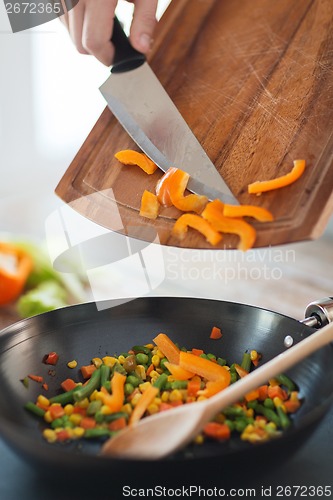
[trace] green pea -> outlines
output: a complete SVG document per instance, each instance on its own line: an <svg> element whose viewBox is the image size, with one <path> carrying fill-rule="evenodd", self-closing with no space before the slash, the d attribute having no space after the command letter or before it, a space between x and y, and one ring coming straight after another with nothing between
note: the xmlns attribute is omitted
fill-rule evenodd
<svg viewBox="0 0 333 500"><path fill-rule="evenodd" d="M148 355L143 353L139 353L137 354L136 355L136 360L138 364L145 365L148 363L149 359Z"/></svg>
<svg viewBox="0 0 333 500"><path fill-rule="evenodd" d="M275 408L275 406L273 400L270 398L266 398L264 401L263 405L267 408L274 410Z"/></svg>
<svg viewBox="0 0 333 500"><path fill-rule="evenodd" d="M126 380L128 381L126 382L134 387L137 387L143 382L142 379L134 375L128 375Z"/></svg>
<svg viewBox="0 0 333 500"><path fill-rule="evenodd" d="M126 396L127 394L127 396L133 393L134 389L134 386L130 383L125 383L124 390Z"/></svg>

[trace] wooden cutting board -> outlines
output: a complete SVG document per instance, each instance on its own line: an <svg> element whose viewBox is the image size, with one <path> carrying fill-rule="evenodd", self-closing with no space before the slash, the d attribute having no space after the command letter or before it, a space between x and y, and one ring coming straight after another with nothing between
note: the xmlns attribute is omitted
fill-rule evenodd
<svg viewBox="0 0 333 500"><path fill-rule="evenodd" d="M158 26L149 63L217 168L241 203L260 205L272 211L276 219L271 223L256 223L257 234L256 247L274 245L316 238L321 235L333 208L333 6L332 0L195 0L172 1ZM171 229L179 213L176 209L163 209L155 222L138 215L143 190L154 191L156 183L162 174L159 170L150 176L136 167L123 166L113 157L117 151L129 148L139 150L107 108L105 110L55 190L58 195L82 214L107 228L148 240L154 233L161 244L193 248L212 248L198 232L191 230L182 242L171 236ZM294 185L258 196L247 194L247 185L253 181L273 178L289 172L296 158L305 158L307 165L305 173ZM218 248L234 248L237 243L236 236L226 235Z"/></svg>

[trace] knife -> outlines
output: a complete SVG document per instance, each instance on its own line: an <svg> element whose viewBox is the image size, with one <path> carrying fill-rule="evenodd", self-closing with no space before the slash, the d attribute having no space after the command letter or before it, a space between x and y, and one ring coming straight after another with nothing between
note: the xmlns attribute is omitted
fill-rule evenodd
<svg viewBox="0 0 333 500"><path fill-rule="evenodd" d="M210 199L220 199L224 202L231 204L239 204L237 200L213 164L148 64L144 55L133 48L123 30L119 20L115 18L112 38L111 40L115 48L115 54L110 76L99 89L106 100L109 108L123 127L144 153L164 171L173 166L180 168L188 173L190 177L187 187L190 191L206 196Z"/></svg>

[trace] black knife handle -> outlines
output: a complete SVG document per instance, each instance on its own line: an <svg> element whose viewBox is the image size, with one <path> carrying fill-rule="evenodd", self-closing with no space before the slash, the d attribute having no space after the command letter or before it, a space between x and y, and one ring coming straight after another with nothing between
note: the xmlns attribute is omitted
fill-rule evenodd
<svg viewBox="0 0 333 500"><path fill-rule="evenodd" d="M145 55L141 53L134 49L130 43L128 38L124 32L119 20L115 16L114 21L113 33L111 40L115 48L115 53L111 73L120 73L129 71L134 69L142 65L146 60Z"/></svg>

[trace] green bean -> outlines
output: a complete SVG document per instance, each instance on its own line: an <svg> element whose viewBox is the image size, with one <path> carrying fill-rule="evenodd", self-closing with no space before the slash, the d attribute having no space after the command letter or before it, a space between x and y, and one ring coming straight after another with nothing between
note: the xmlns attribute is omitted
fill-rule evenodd
<svg viewBox="0 0 333 500"><path fill-rule="evenodd" d="M133 374L129 375L128 374L126 381L134 387L138 387L143 381L142 379L137 376Z"/></svg>
<svg viewBox="0 0 333 500"><path fill-rule="evenodd" d="M165 366L165 363L168 362L167 358L165 357L161 359L160 362L160 367L161 369L169 374L170 374L170 373Z"/></svg>
<svg viewBox="0 0 333 500"><path fill-rule="evenodd" d="M184 380L177 380L172 382L171 383L171 389L174 390L179 390L186 389L188 385L188 381Z"/></svg>
<svg viewBox="0 0 333 500"><path fill-rule="evenodd" d="M40 417L43 417L45 414L45 410L39 407L35 404L32 402L27 402L25 405L25 409L26 409L31 412Z"/></svg>
<svg viewBox="0 0 333 500"><path fill-rule="evenodd" d="M112 422L121 418L125 418L127 422L129 415L125 412L115 412L115 413L104 415L104 419L103 420L108 423Z"/></svg>
<svg viewBox="0 0 333 500"><path fill-rule="evenodd" d="M228 362L224 359L220 357L217 358L217 363L221 366L225 366L227 363Z"/></svg>
<svg viewBox="0 0 333 500"><path fill-rule="evenodd" d="M101 386L105 386L103 385L110 380L111 372L111 368L108 366L104 364L103 363L100 367L100 380Z"/></svg>
<svg viewBox="0 0 333 500"><path fill-rule="evenodd" d="M241 363L241 367L248 372L250 371L251 367L251 360L250 353L246 352L243 355L242 361Z"/></svg>
<svg viewBox="0 0 333 500"><path fill-rule="evenodd" d="M148 348L144 346L140 345L137 345L133 347L132 346L132 350L135 354L142 353L146 354L148 357L150 353L151 355L151 349Z"/></svg>
<svg viewBox="0 0 333 500"><path fill-rule="evenodd" d="M216 356L214 354L210 353L207 354L207 359L212 360L216 360Z"/></svg>
<svg viewBox="0 0 333 500"><path fill-rule="evenodd" d="M286 387L290 392L297 390L297 386L296 385L289 377L284 374L280 374L280 375L276 377L277 381L282 385Z"/></svg>
<svg viewBox="0 0 333 500"><path fill-rule="evenodd" d="M92 416L94 415L101 409L102 405L102 401L98 400L93 400L95 401L91 401L88 406L86 411L88 416Z"/></svg>
<svg viewBox="0 0 333 500"><path fill-rule="evenodd" d="M74 401L77 402L82 400L88 397L96 390L100 388L101 373L100 368L97 368L92 374L87 384L87 385L80 387L80 389L73 394L74 398Z"/></svg>
<svg viewBox="0 0 333 500"><path fill-rule="evenodd" d="M125 383L124 388L125 395L128 396L133 393L134 389L134 386L130 383L126 382L128 383Z"/></svg>
<svg viewBox="0 0 333 500"><path fill-rule="evenodd" d="M164 373L162 373L156 380L153 385L155 387L159 389L160 390L164 389L166 385L168 377L168 375Z"/></svg>
<svg viewBox="0 0 333 500"><path fill-rule="evenodd" d="M233 371L232 373L230 370L230 383L232 384L236 382L237 382L238 378L238 376L237 372Z"/></svg>
<svg viewBox="0 0 333 500"><path fill-rule="evenodd" d="M56 403L58 403L63 406L67 404L72 403L74 400L74 395L77 391L81 390L82 386L78 386L71 390L58 395L51 398L49 400L51 404Z"/></svg>
<svg viewBox="0 0 333 500"><path fill-rule="evenodd" d="M223 414L227 416L228 417L238 417L245 416L245 413L243 409L239 407L232 406L228 406L230 407L226 407L223 411Z"/></svg>
<svg viewBox="0 0 333 500"><path fill-rule="evenodd" d="M281 427L285 430L289 428L291 424L291 422L288 416L279 405L277 408L277 413L280 420L281 426Z"/></svg>
<svg viewBox="0 0 333 500"><path fill-rule="evenodd" d="M208 359L208 358L207 354L204 353L200 354L199 358L200 357L204 359Z"/></svg>
<svg viewBox="0 0 333 500"><path fill-rule="evenodd" d="M115 434L113 433L109 430L105 428L93 428L91 429L86 429L83 436L85 438L91 439L92 438L110 437Z"/></svg>
<svg viewBox="0 0 333 500"><path fill-rule="evenodd" d="M123 366L119 363L118 362L114 364L112 371L112 375L116 372L118 372L122 374L123 375L127 376L127 373Z"/></svg>
<svg viewBox="0 0 333 500"><path fill-rule="evenodd" d="M263 405L267 408L269 408L273 410L275 409L275 406L273 400L270 398L266 398L263 403Z"/></svg>
<svg viewBox="0 0 333 500"><path fill-rule="evenodd" d="M235 420L235 429L237 432L242 433L247 426L248 424L246 420L242 418L239 418Z"/></svg>
<svg viewBox="0 0 333 500"><path fill-rule="evenodd" d="M228 426L231 432L235 429L235 425L234 421L227 419L226 419L224 423Z"/></svg>
<svg viewBox="0 0 333 500"><path fill-rule="evenodd" d="M275 412L275 411L260 404L257 404L255 410L257 413L262 415L266 417L269 421L274 422L279 428L281 425L280 419L278 416Z"/></svg>

